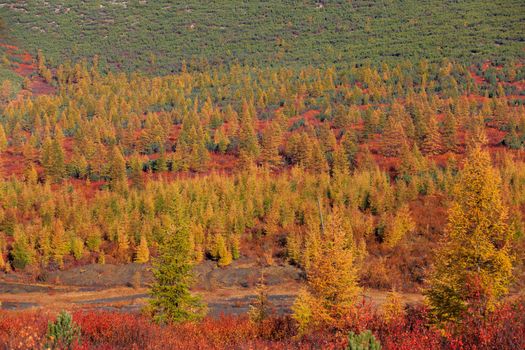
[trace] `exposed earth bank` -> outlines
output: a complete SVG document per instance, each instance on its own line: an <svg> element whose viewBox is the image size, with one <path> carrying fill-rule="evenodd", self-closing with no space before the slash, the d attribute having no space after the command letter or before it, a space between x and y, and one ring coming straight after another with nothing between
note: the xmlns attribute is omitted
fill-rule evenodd
<svg viewBox="0 0 525 350"><path fill-rule="evenodd" d="M5 310L18 310L32 308L42 308L54 310L67 309L98 309L128 312L139 312L146 303L149 296L147 286L152 280L150 266L145 264L103 265L92 264L63 271L53 271L39 277L42 283L26 283L21 275L0 275L0 296L1 308ZM194 292L200 294L208 305L209 315L216 316L223 314L241 314L247 312L256 295L257 284L263 274L269 297L275 312L280 314L289 312L292 304L304 278L304 273L299 269L290 265L260 266L256 261L244 257L226 268L219 268L210 260L195 267L195 279ZM364 290L363 298L379 305L385 300L386 291ZM420 303L423 297L418 294L403 293L403 300L407 303Z"/></svg>

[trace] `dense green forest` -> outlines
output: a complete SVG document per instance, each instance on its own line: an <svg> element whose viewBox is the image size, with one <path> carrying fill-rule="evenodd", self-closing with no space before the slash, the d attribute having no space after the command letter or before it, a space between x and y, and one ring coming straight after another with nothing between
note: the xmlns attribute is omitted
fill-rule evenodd
<svg viewBox="0 0 525 350"><path fill-rule="evenodd" d="M6 0L0 10L0 16L4 18L14 43L35 53L41 48L55 66L65 58L76 59L97 54L108 67L129 70L141 69L158 74L180 69L182 61L201 66L203 61L213 64L238 62L266 66L334 65L345 67L350 64L395 62L425 58L431 61L441 61L444 57L470 63L491 59L497 62L523 58L522 33L525 16L522 2L518 0L479 1L399 0L372 1L368 0L346 1L221 1L211 4L193 0L180 3L165 0L153 1L68 1Z"/></svg>

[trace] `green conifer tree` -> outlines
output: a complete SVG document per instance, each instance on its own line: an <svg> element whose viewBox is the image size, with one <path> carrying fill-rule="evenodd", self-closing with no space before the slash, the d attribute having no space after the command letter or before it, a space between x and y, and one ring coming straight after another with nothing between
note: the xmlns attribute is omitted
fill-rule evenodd
<svg viewBox="0 0 525 350"><path fill-rule="evenodd" d="M191 294L190 289L193 280L192 275L192 253L190 249L188 219L182 214L182 209L178 207L181 198L177 198L173 203L171 214L175 221L170 227L162 243L159 247L159 256L153 263L153 282L150 293L152 297L150 301L150 307L154 320L161 323L181 322L189 320L197 320L203 316L204 308L199 298Z"/></svg>

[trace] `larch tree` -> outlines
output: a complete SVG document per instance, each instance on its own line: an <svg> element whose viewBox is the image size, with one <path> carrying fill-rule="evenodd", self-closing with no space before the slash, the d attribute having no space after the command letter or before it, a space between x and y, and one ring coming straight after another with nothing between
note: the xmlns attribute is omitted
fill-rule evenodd
<svg viewBox="0 0 525 350"><path fill-rule="evenodd" d="M425 125L425 129L423 135L423 139L421 145L421 149L424 154L432 155L439 154L441 150L441 135L439 129L437 118L432 114Z"/></svg>
<svg viewBox="0 0 525 350"><path fill-rule="evenodd" d="M135 262L140 263L148 263L150 254L147 241L145 236L143 234L140 239L140 242L137 248L135 258Z"/></svg>
<svg viewBox="0 0 525 350"><path fill-rule="evenodd" d="M335 151L333 153L332 174L335 178L348 176L350 173L350 167L347 154L346 153L344 147L340 145L340 146L336 147Z"/></svg>
<svg viewBox="0 0 525 350"><path fill-rule="evenodd" d="M312 255L310 263L307 269L307 284L296 300L293 306L294 318L298 321L302 332L311 327L317 327L326 324L334 324L353 307L360 290L357 281L358 276L355 261L354 247L350 229L344 222L337 206L327 220L325 228L321 218L321 240L319 241L318 252Z"/></svg>
<svg viewBox="0 0 525 350"><path fill-rule="evenodd" d="M110 179L110 186L112 190L119 192L126 190L127 188L126 162L120 150L117 146L114 146L110 155L110 171L109 175Z"/></svg>
<svg viewBox="0 0 525 350"><path fill-rule="evenodd" d="M0 271L6 271L6 262L4 258L3 251L2 253L2 249L0 246Z"/></svg>
<svg viewBox="0 0 525 350"><path fill-rule="evenodd" d="M394 290L387 293L385 302L382 306L381 309L384 319L388 322L399 320L404 314L404 304L400 294Z"/></svg>
<svg viewBox="0 0 525 350"><path fill-rule="evenodd" d="M426 159L419 150L418 146L415 142L411 150L407 144L402 147L400 156L401 160L398 171L400 176L406 180L410 180L415 176L425 171L427 167L427 163Z"/></svg>
<svg viewBox="0 0 525 350"><path fill-rule="evenodd" d="M356 157L359 150L356 133L350 130L345 132L341 139L341 146L343 147L345 155L347 156L349 166L353 168L357 165L357 159Z"/></svg>
<svg viewBox="0 0 525 350"><path fill-rule="evenodd" d="M117 227L116 238L117 247L116 256L121 262L126 263L130 261L129 251L130 247L130 241L128 236L126 230L125 224L122 224Z"/></svg>
<svg viewBox="0 0 525 350"><path fill-rule="evenodd" d="M248 313L250 320L255 323L260 324L270 316L272 312L272 304L270 300L269 301L268 288L264 279L264 273L265 272L261 271L261 275L259 281L257 285L256 293L257 293L256 299L252 305L251 303Z"/></svg>
<svg viewBox="0 0 525 350"><path fill-rule="evenodd" d="M259 156L260 151L260 147L258 142L257 135L254 129L254 119L250 113L248 104L245 101L243 104L243 110L241 114L239 130L238 129L239 149L239 153L248 159L253 160Z"/></svg>
<svg viewBox="0 0 525 350"><path fill-rule="evenodd" d="M402 240L405 235L415 229L415 224L411 216L410 211L407 205L405 205L398 209L396 213L387 224L387 227L385 231L384 242L387 247L392 248L396 246L400 240Z"/></svg>
<svg viewBox="0 0 525 350"><path fill-rule="evenodd" d="M381 141L381 150L383 155L388 156L398 156L403 146L406 142L405 132L402 125L400 121L396 119L391 115L387 120L382 136Z"/></svg>
<svg viewBox="0 0 525 350"><path fill-rule="evenodd" d="M500 190L501 180L496 170L492 168L489 154L481 149L479 145L471 149L455 189L454 200L449 210L448 222L446 228L446 241L438 253L434 270L429 281L429 288L425 293L432 312L438 321L458 320L465 311L476 312L482 317L495 308L500 300L507 292L512 273L512 259L509 251L512 234L507 223L507 209L502 202Z"/></svg>
<svg viewBox="0 0 525 350"><path fill-rule="evenodd" d="M136 154L131 157L130 162L130 179L132 182L133 187L137 188L137 189L141 190L145 188L145 183L143 175L143 166L140 157Z"/></svg>
<svg viewBox="0 0 525 350"><path fill-rule="evenodd" d="M177 140L176 153L176 157L179 164L179 168L184 170L191 169L195 171L205 171L209 158L209 154L206 148L206 143L207 135L204 131L196 113L192 112L185 117L183 121L181 132Z"/></svg>
<svg viewBox="0 0 525 350"><path fill-rule="evenodd" d="M280 166L282 162L282 158L279 154L279 147L281 143L282 135L282 131L280 126L277 121L273 120L267 127L264 131L262 135L262 142L261 161L265 164L271 168L274 168Z"/></svg>
<svg viewBox="0 0 525 350"><path fill-rule="evenodd" d="M214 134L214 138L213 138L215 146L218 151L223 154L227 151L228 147L230 144L230 140L227 134L224 124L216 130L215 130Z"/></svg>
<svg viewBox="0 0 525 350"><path fill-rule="evenodd" d="M307 145L307 161L306 168L310 171L318 174L327 173L329 169L329 166L322 148L321 144L317 138L311 138L312 143Z"/></svg>
<svg viewBox="0 0 525 350"><path fill-rule="evenodd" d="M222 233L216 233L214 239L214 245L213 254L217 261L218 266L222 267L230 265L232 263L233 259L232 253L228 247L227 241Z"/></svg>
<svg viewBox="0 0 525 350"><path fill-rule="evenodd" d="M7 148L8 144L8 140L4 129L2 125L0 123L0 152L4 152Z"/></svg>
<svg viewBox="0 0 525 350"><path fill-rule="evenodd" d="M449 111L446 111L443 123L443 146L449 151L453 152L457 150L458 142L458 124L455 116Z"/></svg>
<svg viewBox="0 0 525 350"><path fill-rule="evenodd" d="M318 138L323 151L325 153L333 152L337 145L337 141L335 136L328 123L322 123L318 130Z"/></svg>
<svg viewBox="0 0 525 350"><path fill-rule="evenodd" d="M61 220L57 219L53 226L53 232L51 236L51 250L52 248L53 261L57 264L59 268L62 268L64 264L63 259L65 255L67 255L70 250L70 246L67 240L65 230Z"/></svg>
<svg viewBox="0 0 525 350"><path fill-rule="evenodd" d="M192 141L192 147L190 155L190 161L189 166L193 171L202 172L206 170L209 159L209 153L205 145L205 136L201 126L200 127L192 129L191 133Z"/></svg>
<svg viewBox="0 0 525 350"><path fill-rule="evenodd" d="M46 179L52 182L60 182L64 177L66 173L64 152L62 147L56 139L52 140L48 137L43 144L41 160L43 168L44 167Z"/></svg>
<svg viewBox="0 0 525 350"><path fill-rule="evenodd" d="M470 148L476 147L476 145L485 145L489 142L487 135L485 131L485 121L483 115L476 115L470 119L467 125L467 133L466 137L467 141L467 147Z"/></svg>

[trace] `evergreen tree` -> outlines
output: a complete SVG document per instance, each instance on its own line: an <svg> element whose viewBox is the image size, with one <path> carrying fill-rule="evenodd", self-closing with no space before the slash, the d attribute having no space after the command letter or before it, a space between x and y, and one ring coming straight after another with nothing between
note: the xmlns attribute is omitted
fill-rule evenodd
<svg viewBox="0 0 525 350"><path fill-rule="evenodd" d="M348 338L348 345L345 350L381 350L381 344L375 337L370 330L366 330L359 334L355 334L354 332L350 332Z"/></svg>
<svg viewBox="0 0 525 350"><path fill-rule="evenodd" d="M500 191L501 179L496 170L491 167L489 154L477 146L471 150L465 165L460 174L460 178L455 190L455 198L450 209L446 231L448 240L438 253L435 268L430 280L430 288L425 292L432 312L438 321L457 320L466 310L479 312L482 316L495 308L502 296L506 295L512 272L512 264L509 249L512 234L507 224L507 210L503 204ZM477 310L471 310L475 302ZM474 301L472 295L478 295Z"/></svg>
<svg viewBox="0 0 525 350"><path fill-rule="evenodd" d="M25 267L33 262L33 252L30 245L27 235L23 232L21 230L17 229L14 236L15 240L13 244L12 250L10 254L11 255L12 265L15 269L24 269Z"/></svg>
<svg viewBox="0 0 525 350"><path fill-rule="evenodd" d="M155 320L162 323L171 322L179 322L198 319L203 316L204 308L198 297L191 295L190 288L192 281L192 254L189 243L189 227L187 218L183 216L182 210L177 206L181 203L173 201L174 206L171 210L176 222L169 227L167 234L159 247L159 257L154 261L153 270L154 281L150 291L152 298L150 302L151 311Z"/></svg>

